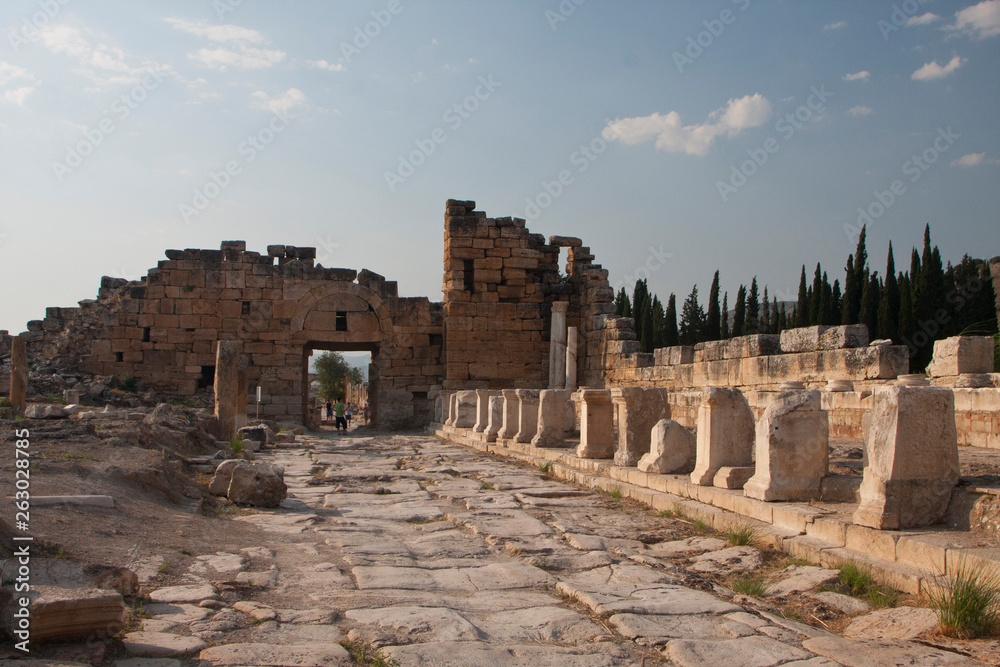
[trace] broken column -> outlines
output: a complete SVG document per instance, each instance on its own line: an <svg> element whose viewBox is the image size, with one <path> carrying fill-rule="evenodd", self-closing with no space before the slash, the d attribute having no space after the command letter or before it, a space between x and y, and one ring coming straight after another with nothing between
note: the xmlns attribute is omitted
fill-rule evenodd
<svg viewBox="0 0 1000 667"><path fill-rule="evenodd" d="M487 426L484 432L486 442L495 442L498 434L503 426L504 406L504 399L500 392L496 392L497 395L489 397L489 416Z"/></svg>
<svg viewBox="0 0 1000 667"><path fill-rule="evenodd" d="M867 461L860 490L861 502L852 519L857 524L878 529L899 529L935 524L943 518L950 502L952 491L959 479L959 464L953 391L947 388L890 386L877 388L874 395L871 425L866 445Z"/></svg>
<svg viewBox="0 0 1000 667"><path fill-rule="evenodd" d="M239 388L240 360L240 343L236 341L219 341L217 348L214 389L215 399L215 409L214 413L218 421L219 437L223 440L227 441L234 437L238 428L237 424L239 411L238 406L240 400L246 401L245 396L240 396Z"/></svg>
<svg viewBox="0 0 1000 667"><path fill-rule="evenodd" d="M486 431L490 415L490 411L489 407L491 398L498 395L499 391L492 390L476 389L477 402L477 406L476 410L477 418L475 423L472 428L475 433L483 433Z"/></svg>
<svg viewBox="0 0 1000 667"><path fill-rule="evenodd" d="M564 387L568 390L576 390L577 386L577 363L579 343L579 332L578 327L569 327L568 329L565 366L566 370Z"/></svg>
<svg viewBox="0 0 1000 667"><path fill-rule="evenodd" d="M515 390L508 390L506 389L501 391L503 398L503 420L501 429L497 434L497 441L502 440L513 439L519 429L519 400Z"/></svg>
<svg viewBox="0 0 1000 667"><path fill-rule="evenodd" d="M819 497L821 481L828 471L829 426L827 412L821 409L821 395L819 391L791 391L781 393L766 409L756 427L756 467L754 476L744 486L745 496L766 501L811 500Z"/></svg>
<svg viewBox="0 0 1000 667"><path fill-rule="evenodd" d="M11 338L11 348L12 370L10 381L9 397L15 416L23 416L26 408L26 399L28 384L28 365L26 351L26 338L20 335Z"/></svg>
<svg viewBox="0 0 1000 667"><path fill-rule="evenodd" d="M637 467L641 472L668 474L672 473L681 474L690 473L695 463L696 440L689 430L677 422L670 419L661 419L651 428L650 441L650 450L639 460Z"/></svg>
<svg viewBox="0 0 1000 667"><path fill-rule="evenodd" d="M450 394L448 398L447 415L446 419L444 423L447 426L454 426L457 418L458 408L458 393L457 391Z"/></svg>
<svg viewBox="0 0 1000 667"><path fill-rule="evenodd" d="M477 390L463 390L456 392L456 410L454 424L454 428L471 428L475 425L477 418Z"/></svg>
<svg viewBox="0 0 1000 667"><path fill-rule="evenodd" d="M752 458L754 438L754 417L746 399L741 392L735 389L712 387L704 389L697 419L696 466L690 477L693 484L704 486L720 485L715 483L715 477L721 471L725 482L732 468L749 468L749 473L743 479L744 483L752 473ZM727 483L724 488L740 488Z"/></svg>
<svg viewBox="0 0 1000 667"><path fill-rule="evenodd" d="M535 447L559 447L563 445L569 433L573 430L575 421L575 410L571 399L572 391L565 389L550 389L541 391L539 397L537 432L530 442Z"/></svg>
<svg viewBox="0 0 1000 667"><path fill-rule="evenodd" d="M660 420L670 416L664 393L661 389L646 389L635 387L611 389L612 400L617 413L618 429L618 445L614 458L616 466L634 466L642 456L650 451L650 437L653 426Z"/></svg>
<svg viewBox="0 0 1000 667"><path fill-rule="evenodd" d="M538 418L539 396L540 390L532 390L520 389L515 391L519 401L519 411L518 418L519 428L514 437L514 441L518 443L526 444L531 442L536 433Z"/></svg>
<svg viewBox="0 0 1000 667"><path fill-rule="evenodd" d="M562 389L565 385L566 359L566 316L569 302L561 301L552 303L550 335L549 372L549 389Z"/></svg>
<svg viewBox="0 0 1000 667"><path fill-rule="evenodd" d="M595 389L582 389L579 393L581 404L580 431L580 443L576 451L578 458L591 458L600 459L613 458L615 451L613 420L613 408L610 391Z"/></svg>

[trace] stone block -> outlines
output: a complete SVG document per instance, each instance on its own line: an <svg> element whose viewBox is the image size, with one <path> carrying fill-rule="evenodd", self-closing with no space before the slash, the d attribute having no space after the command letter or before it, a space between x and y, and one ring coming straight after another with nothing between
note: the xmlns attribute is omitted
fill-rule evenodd
<svg viewBox="0 0 1000 667"><path fill-rule="evenodd" d="M495 442L498 434L503 426L504 412L504 399L501 392L497 392L496 395L489 397L489 416L487 426L483 433L484 438L488 442Z"/></svg>
<svg viewBox="0 0 1000 667"><path fill-rule="evenodd" d="M455 419L453 425L456 428L472 428L475 424L477 420L477 394L476 390L462 390L455 393Z"/></svg>
<svg viewBox="0 0 1000 667"><path fill-rule="evenodd" d="M508 390L506 389L501 391L503 399L503 419L501 428L497 433L496 440L513 439L519 429L519 399L515 390Z"/></svg>
<svg viewBox="0 0 1000 667"><path fill-rule="evenodd" d="M851 325L833 326L828 328L819 335L818 350L828 350L866 347L869 342L869 332L866 324L853 324Z"/></svg>
<svg viewBox="0 0 1000 667"><path fill-rule="evenodd" d="M751 466L754 440L754 417L745 397L736 389L712 387L703 391L697 419L696 465L690 480L697 485L710 485L721 467L742 467Z"/></svg>
<svg viewBox="0 0 1000 667"><path fill-rule="evenodd" d="M712 486L725 489L742 489L750 478L754 475L755 469L751 466L724 466L720 467L712 479Z"/></svg>
<svg viewBox="0 0 1000 667"><path fill-rule="evenodd" d="M635 466L641 457L650 451L650 440L652 428L662 419L669 418L669 407L667 403L665 390L633 387L611 389L612 401L617 412L618 434L618 445L614 458L616 466Z"/></svg>
<svg viewBox="0 0 1000 667"><path fill-rule="evenodd" d="M773 334L753 334L729 339L726 343L724 358L729 359L738 359L772 355L780 353L780 336Z"/></svg>
<svg viewBox="0 0 1000 667"><path fill-rule="evenodd" d="M649 473L671 474L669 473L684 474L688 473L694 468L696 442L689 430L675 421L668 419L661 419L651 428L650 441L650 451L643 456L638 463L638 470Z"/></svg>
<svg viewBox="0 0 1000 667"><path fill-rule="evenodd" d="M765 410L756 427L756 472L743 489L747 496L767 501L786 500L811 500L819 497L821 481L828 471L829 428L827 412L821 409L821 394L817 391L792 391L781 393Z"/></svg>
<svg viewBox="0 0 1000 667"><path fill-rule="evenodd" d="M932 377L943 377L964 374L983 374L992 372L994 364L994 339L989 336L955 336L942 340L934 341L933 358L927 369L928 374Z"/></svg>
<svg viewBox="0 0 1000 667"><path fill-rule="evenodd" d="M871 425L866 446L867 462L860 491L861 503L854 515L854 523L880 529L896 529L934 524L943 519L959 476L957 437L953 392L948 388L891 386L877 388L874 395Z"/></svg>
<svg viewBox="0 0 1000 667"><path fill-rule="evenodd" d="M539 398L538 417L536 433L530 443L536 447L558 447L563 445L570 432L574 429L575 421L575 409L571 400L572 391L565 389L547 389L540 392Z"/></svg>
<svg viewBox="0 0 1000 667"><path fill-rule="evenodd" d="M654 350L655 364L669 366L694 363L694 346L673 346L671 347L661 348Z"/></svg>
<svg viewBox="0 0 1000 667"><path fill-rule="evenodd" d="M823 325L805 327L783 330L780 335L780 347L782 352L786 354L793 353L818 351L820 348L820 337L830 327Z"/></svg>
<svg viewBox="0 0 1000 667"><path fill-rule="evenodd" d="M613 420L613 408L610 391L595 389L584 389L579 391L581 406L581 432L580 443L576 451L578 458L608 459L613 458L615 451Z"/></svg>
<svg viewBox="0 0 1000 667"><path fill-rule="evenodd" d="M518 420L519 428L513 438L515 442L525 444L531 442L536 433L538 422L539 390L517 389L516 393L518 400Z"/></svg>
<svg viewBox="0 0 1000 667"><path fill-rule="evenodd" d="M490 416L490 399L501 394L498 390L492 390L476 389L477 403L476 413L477 418L475 423L472 428L475 433L484 433L487 428Z"/></svg>

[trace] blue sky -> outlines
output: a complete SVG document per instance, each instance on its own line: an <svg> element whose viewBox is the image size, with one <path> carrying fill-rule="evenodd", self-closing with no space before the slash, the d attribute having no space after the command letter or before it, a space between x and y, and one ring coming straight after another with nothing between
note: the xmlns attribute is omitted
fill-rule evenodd
<svg viewBox="0 0 1000 667"><path fill-rule="evenodd" d="M358 2L7 0L0 11L0 327L19 332L47 306L68 306L95 296L102 274L138 279L171 248L216 248L222 239L245 239L254 251L274 243L316 246L324 266L368 268L399 282L401 295L440 298L444 200L473 199L490 215L528 217L531 231L583 237L617 286L648 275L652 290L684 298L696 281L705 292L717 267L730 294L754 276L780 297L794 298L801 263L841 276L860 209L872 216L868 236L873 268L881 270L890 238L902 267L928 222L946 260L1000 255L1000 1L823 2L743 0L706 2L393 0Z"/></svg>

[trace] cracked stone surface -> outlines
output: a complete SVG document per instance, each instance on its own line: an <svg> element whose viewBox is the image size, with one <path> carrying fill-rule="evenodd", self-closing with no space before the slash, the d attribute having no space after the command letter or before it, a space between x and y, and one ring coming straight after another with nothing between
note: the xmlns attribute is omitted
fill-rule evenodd
<svg viewBox="0 0 1000 667"><path fill-rule="evenodd" d="M289 498L278 508L245 511L232 518L257 526L261 539L238 550L199 555L177 579L186 585L154 589L148 610L154 640L166 648L175 636L180 655L207 641L197 657L205 667L236 665L306 667L352 663L341 643L365 644L401 665L549 665L590 667L640 664L827 667L856 661L855 649L882 657L892 647L915 659L942 654L959 665L962 657L909 642L880 643L840 637L737 604L742 599L712 583L732 572L753 571L763 563L756 547L733 547L714 537L693 535L689 524L648 512L628 511L604 497L549 478L536 470L425 436L340 437L327 433L299 437L298 445L260 452L257 457L284 467ZM787 589L807 591L829 573L805 568L789 570ZM196 606L208 599L214 608Z"/></svg>

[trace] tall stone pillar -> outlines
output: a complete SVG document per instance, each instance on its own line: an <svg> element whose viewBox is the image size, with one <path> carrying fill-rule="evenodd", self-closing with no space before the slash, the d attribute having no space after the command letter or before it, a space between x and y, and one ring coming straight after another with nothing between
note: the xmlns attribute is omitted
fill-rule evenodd
<svg viewBox="0 0 1000 667"><path fill-rule="evenodd" d="M564 387L566 370L566 316L569 303L564 301L552 303L550 339L549 370L549 389L559 389Z"/></svg>
<svg viewBox="0 0 1000 667"><path fill-rule="evenodd" d="M577 364L579 344L579 332L578 327L569 327L567 340L566 357L565 389L573 391L577 389Z"/></svg>
<svg viewBox="0 0 1000 667"><path fill-rule="evenodd" d="M610 391L597 389L584 389L579 392L582 405L581 412L580 444L577 448L576 453L579 458L591 458L600 459L613 458L615 451L613 416L613 408Z"/></svg>
<svg viewBox="0 0 1000 667"><path fill-rule="evenodd" d="M518 431L514 437L514 442L519 443L526 444L531 442L537 431L539 399L540 391L519 389L516 393L519 400L519 413L518 418L519 426Z"/></svg>
<svg viewBox="0 0 1000 667"><path fill-rule="evenodd" d="M532 439L531 444L536 447L560 447L564 445L565 440L574 427L575 417L575 411L571 398L572 391L566 390L548 390L540 390L536 435Z"/></svg>
<svg viewBox="0 0 1000 667"><path fill-rule="evenodd" d="M721 467L750 467L752 462L755 433L755 421L747 400L738 389L712 387L704 389L697 419L696 466L691 475L691 482L696 485L712 486Z"/></svg>
<svg viewBox="0 0 1000 667"><path fill-rule="evenodd" d="M497 435L497 440L512 439L517 433L519 429L519 399L515 390L508 390L506 389L501 391L503 398L503 417L502 426Z"/></svg>
<svg viewBox="0 0 1000 667"><path fill-rule="evenodd" d="M614 458L616 466L635 466L643 455L650 451L651 433L653 427L662 419L671 417L664 390L656 389L649 389L633 387L611 389L612 402L616 406L618 421L618 446Z"/></svg>
<svg viewBox="0 0 1000 667"><path fill-rule="evenodd" d="M477 401L477 418L472 430L477 433L484 433L487 428L490 416L490 398L497 396L501 393L497 390L476 389Z"/></svg>
<svg viewBox="0 0 1000 667"><path fill-rule="evenodd" d="M503 426L504 412L504 399L499 391L496 395L492 396L488 399L489 405L489 414L487 426L484 432L484 437L486 442L495 442L498 434Z"/></svg>
<svg viewBox="0 0 1000 667"><path fill-rule="evenodd" d="M228 441L236 434L237 428L238 403L241 397L239 392L240 380L239 376L240 354L240 343L235 341L219 341L217 349L214 387L215 401L215 413L219 426L219 438Z"/></svg>
<svg viewBox="0 0 1000 667"><path fill-rule="evenodd" d="M11 338L11 350L12 368L9 397L15 415L23 417L26 407L26 398L28 383L28 366L26 350L26 339L20 335Z"/></svg>

